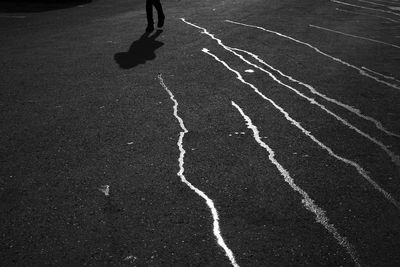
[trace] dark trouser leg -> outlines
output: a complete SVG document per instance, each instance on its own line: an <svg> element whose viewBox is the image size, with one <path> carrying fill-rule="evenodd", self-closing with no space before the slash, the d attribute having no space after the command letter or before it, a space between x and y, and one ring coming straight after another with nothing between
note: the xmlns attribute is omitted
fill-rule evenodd
<svg viewBox="0 0 400 267"><path fill-rule="evenodd" d="M146 7L147 19L148 25L152 25L154 24L153 17L153 10L152 5L153 7L153 1L151 0L146 0Z"/></svg>
<svg viewBox="0 0 400 267"><path fill-rule="evenodd" d="M160 0L153 0L153 2L152 0L153 4L155 7L158 13L158 19L164 19L164 15L161 3L160 4Z"/></svg>

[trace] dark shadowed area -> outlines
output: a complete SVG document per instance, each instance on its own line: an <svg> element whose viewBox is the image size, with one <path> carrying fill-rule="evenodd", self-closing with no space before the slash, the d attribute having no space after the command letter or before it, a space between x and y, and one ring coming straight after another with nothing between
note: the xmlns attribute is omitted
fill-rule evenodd
<svg viewBox="0 0 400 267"><path fill-rule="evenodd" d="M90 3L93 0L0 0L0 12L12 13L19 12L43 12L52 10L69 8Z"/></svg>
<svg viewBox="0 0 400 267"><path fill-rule="evenodd" d="M140 64L144 64L148 61L154 60L156 57L155 51L159 48L165 44L155 39L164 31L158 30L153 34L146 32L137 40L133 42L127 52L122 52L116 53L114 57L115 61L119 64L120 68L127 69L133 68Z"/></svg>

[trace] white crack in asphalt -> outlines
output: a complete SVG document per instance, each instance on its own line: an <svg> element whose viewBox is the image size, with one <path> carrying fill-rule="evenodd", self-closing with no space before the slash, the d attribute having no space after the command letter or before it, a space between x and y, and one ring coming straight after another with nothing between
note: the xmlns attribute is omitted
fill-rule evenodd
<svg viewBox="0 0 400 267"><path fill-rule="evenodd" d="M271 99L267 97L259 91L259 89L252 84L244 80L240 73L232 68L225 62L220 59L215 55L211 53L208 49L204 48L201 50L212 57L219 62L226 68L235 74L237 79L250 87L260 96L265 100L272 104L277 110L283 114L286 119L293 125L298 128L301 132L307 136L314 142L323 149L328 152L329 155L346 164L355 168L358 173L367 181L390 202L398 209L400 210L400 203L395 199L369 176L366 170L357 163L353 161L343 157L337 154L329 147L320 141L300 124L299 122L290 117L288 113Z"/></svg>
<svg viewBox="0 0 400 267"><path fill-rule="evenodd" d="M388 17L376 15L368 14L369 13L356 12L342 9L338 8L335 9L338 11L344 12L346 13L362 15L366 16L379 18L384 19L388 21L394 22L396 23L400 23L400 21L396 20L393 19Z"/></svg>
<svg viewBox="0 0 400 267"><path fill-rule="evenodd" d="M289 36L275 31L269 30L260 26L242 23L230 20L225 20L226 22L234 24L257 29L270 33L271 33L283 38L290 40L308 47L312 49L316 52L335 61L348 67L358 71L360 75L367 77L374 80L379 83L383 84L387 86L395 89L400 90L400 86L383 80L378 77L374 76L373 74L347 62L322 51L318 48L308 43L299 40Z"/></svg>
<svg viewBox="0 0 400 267"><path fill-rule="evenodd" d="M217 43L225 49L241 59L241 60L254 67L266 73L276 82L295 92L295 93L308 101L312 104L317 106L324 111L336 119L349 128L353 130L359 134L375 144L380 148L390 157L392 161L396 166L400 167L400 157L393 152L384 144L368 134L362 131L344 119L328 109L323 105L319 103L314 99L308 97L303 94L291 86L284 83L271 73L245 59L244 57L234 51L239 51L244 52L259 60L259 57L245 50L230 47L224 44L221 40L217 38L206 29L204 28L189 22L182 18L181 20L187 24L191 26L202 30L202 33L209 36L213 39L217 41ZM317 92L314 88L304 83L300 83L312 91L313 93ZM280 71L265 63L268 67L272 68L276 71L283 75ZM383 126L378 122L377 126ZM292 78L292 79L293 81L300 82ZM318 95L324 97L324 95L320 94ZM356 114L360 114L360 112L355 112ZM288 79L290 76L285 75ZM334 102L338 104L338 101Z"/></svg>
<svg viewBox="0 0 400 267"><path fill-rule="evenodd" d="M230 261L232 266L239 267L236 261L233 253L229 247L226 244L221 234L219 222L219 218L218 213L215 207L214 203L205 193L194 186L187 180L184 174L184 157L186 152L183 146L183 140L185 135L188 131L184 124L183 119L179 116L178 111L178 103L174 96L165 84L161 74L159 74L158 77L160 84L169 95L174 104L173 108L174 110L173 114L179 123L182 131L180 132L178 141L177 145L179 149L180 153L178 161L179 161L179 171L177 174L186 185L198 195L205 200L208 207L210 208L213 219L213 232L219 246L224 250L226 255Z"/></svg>
<svg viewBox="0 0 400 267"><path fill-rule="evenodd" d="M336 3L340 4L354 7L358 7L364 9L380 12L386 13L398 16L400 16L400 14L392 11L388 11L380 9L372 8L367 7L363 6L356 5L345 2L334 0L332 0L330 1Z"/></svg>
<svg viewBox="0 0 400 267"><path fill-rule="evenodd" d="M262 147L268 152L268 157L271 163L275 165L284 179L287 184L295 191L301 195L304 207L315 215L315 220L319 223L335 238L339 245L343 247L350 256L356 266L361 266L360 261L358 258L357 253L353 247L349 242L346 237L342 236L338 231L334 225L330 223L325 211L318 206L313 199L310 198L307 192L306 192L297 185L295 183L289 172L275 159L275 154L274 150L263 141L261 139L260 134L258 129L252 122L251 118L245 114L242 108L234 102L232 100L232 104L239 112L243 118L246 122L247 128L253 132L253 136L257 143Z"/></svg>
<svg viewBox="0 0 400 267"><path fill-rule="evenodd" d="M311 24L309 26L313 28L335 33L346 36L369 41L376 43L381 44L388 46L394 47L395 48L400 49L400 46L385 42L377 40L370 38L359 36L342 32L335 30L330 29L323 27Z"/></svg>

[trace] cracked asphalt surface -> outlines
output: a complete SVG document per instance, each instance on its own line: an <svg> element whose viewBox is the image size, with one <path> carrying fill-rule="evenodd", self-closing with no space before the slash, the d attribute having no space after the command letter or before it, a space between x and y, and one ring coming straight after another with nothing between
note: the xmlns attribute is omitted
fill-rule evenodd
<svg viewBox="0 0 400 267"><path fill-rule="evenodd" d="M32 12L0 12L0 96L1 121L0 220L0 266L231 266L230 262L213 234L213 217L204 200L180 180L178 137L182 130L173 112L174 103L160 84L159 73L178 103L178 113L188 130L183 139L185 178L212 200L219 215L221 234L240 266L350 266L359 264L363 266L400 266L400 208L364 177L369 177L395 201L400 201L400 166L393 160L400 152L400 77L399 48L341 34L345 33L399 46L400 15L365 9L360 6L396 12L388 7L352 0L342 1L356 6L347 6L334 1L252 0L180 0L162 1L167 19L163 30L145 36L145 0L96 0L85 4ZM349 252L315 215L302 196L271 161L268 151L261 146L232 101L242 108L259 132L262 141L274 151L276 159L290 175L296 185L307 193L353 250ZM244 52L239 53L258 68L246 63L199 29L184 22L182 18L212 34L227 46L251 52L273 68L266 66ZM363 168L364 176L354 166L336 158L306 134L265 98L270 99L325 146L341 157ZM374 123L356 115L357 111L381 123L387 132L382 131ZM361 71L319 53L310 46L356 67ZM243 83L222 62L238 72L248 84ZM225 20L259 26L266 30L230 23ZM311 85L320 95L314 94L299 82ZM336 33L308 26L311 24L340 32ZM106 185L110 186L108 196L99 189ZM390 7L400 6L400 2L391 1ZM272 73L282 83L278 82L264 71ZM204 52L204 47L219 60ZM297 89L305 98L287 87ZM279 71L298 81L282 76ZM336 116L322 110L321 105ZM258 89L266 98L254 91Z"/></svg>

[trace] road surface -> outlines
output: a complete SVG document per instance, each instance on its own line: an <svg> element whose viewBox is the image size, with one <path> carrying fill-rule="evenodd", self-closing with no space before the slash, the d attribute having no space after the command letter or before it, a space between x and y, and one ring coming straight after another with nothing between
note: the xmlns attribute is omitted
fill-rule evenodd
<svg viewBox="0 0 400 267"><path fill-rule="evenodd" d="M400 2L395 0L317 0L294 1L290 0L180 0L162 1L167 18L164 29L145 35L144 0L97 0L90 3L40 12L36 9L0 13L1 170L0 175L0 259L2 266L375 266L400 266L400 75L399 50Z"/></svg>

